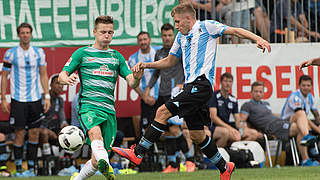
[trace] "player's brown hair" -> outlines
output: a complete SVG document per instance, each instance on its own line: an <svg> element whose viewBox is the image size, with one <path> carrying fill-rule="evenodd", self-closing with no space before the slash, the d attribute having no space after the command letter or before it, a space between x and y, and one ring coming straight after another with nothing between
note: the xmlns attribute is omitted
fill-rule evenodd
<svg viewBox="0 0 320 180"><path fill-rule="evenodd" d="M95 23L94 28L96 29L98 24L102 23L103 24L114 24L113 17L109 16L106 16L102 15L104 16L99 16L95 19Z"/></svg>

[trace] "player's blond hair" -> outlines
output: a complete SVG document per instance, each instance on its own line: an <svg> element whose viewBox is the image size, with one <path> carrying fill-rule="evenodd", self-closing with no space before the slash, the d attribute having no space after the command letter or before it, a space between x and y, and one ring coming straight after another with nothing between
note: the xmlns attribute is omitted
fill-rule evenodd
<svg viewBox="0 0 320 180"><path fill-rule="evenodd" d="M173 18L175 14L180 14L187 13L191 15L192 17L196 18L196 12L191 3L182 3L174 7L172 11L171 10L171 15Z"/></svg>

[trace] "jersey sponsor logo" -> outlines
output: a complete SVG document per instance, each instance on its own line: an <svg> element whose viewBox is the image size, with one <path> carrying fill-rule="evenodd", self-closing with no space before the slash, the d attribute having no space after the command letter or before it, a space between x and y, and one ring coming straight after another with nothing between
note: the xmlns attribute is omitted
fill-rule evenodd
<svg viewBox="0 0 320 180"><path fill-rule="evenodd" d="M196 93L198 92L198 88L194 86L193 86L191 90L191 94Z"/></svg>
<svg viewBox="0 0 320 180"><path fill-rule="evenodd" d="M289 123L284 123L282 128L285 129L289 129L290 126Z"/></svg>
<svg viewBox="0 0 320 180"><path fill-rule="evenodd" d="M97 70L95 70L93 71L93 75L108 76L114 76L114 72L111 70L109 70L108 66L103 65L99 67L101 68Z"/></svg>
<svg viewBox="0 0 320 180"><path fill-rule="evenodd" d="M297 96L295 96L294 101L294 105L297 107L301 107L301 101L299 97Z"/></svg>
<svg viewBox="0 0 320 180"><path fill-rule="evenodd" d="M65 66L69 66L70 62L71 64L72 58L69 58L65 65Z"/></svg>
<svg viewBox="0 0 320 180"><path fill-rule="evenodd" d="M88 61L92 61L96 59L93 58L88 58Z"/></svg>
<svg viewBox="0 0 320 180"><path fill-rule="evenodd" d="M231 109L233 109L233 103L231 102L228 103L228 108Z"/></svg>

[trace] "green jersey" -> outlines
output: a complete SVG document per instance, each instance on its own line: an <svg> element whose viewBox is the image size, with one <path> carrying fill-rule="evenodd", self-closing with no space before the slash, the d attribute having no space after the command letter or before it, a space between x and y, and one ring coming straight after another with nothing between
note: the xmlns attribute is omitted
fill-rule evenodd
<svg viewBox="0 0 320 180"><path fill-rule="evenodd" d="M79 104L78 109L80 114L89 110L97 110L113 114L115 114L115 102L114 93L115 87L117 80L118 75L124 78L132 72L128 67L126 61L122 55L117 51L112 49L104 50L99 50L91 46L87 46L78 49L73 53L71 57L64 66L63 71L66 71L70 74L77 70L79 75L80 83L79 100Z"/></svg>

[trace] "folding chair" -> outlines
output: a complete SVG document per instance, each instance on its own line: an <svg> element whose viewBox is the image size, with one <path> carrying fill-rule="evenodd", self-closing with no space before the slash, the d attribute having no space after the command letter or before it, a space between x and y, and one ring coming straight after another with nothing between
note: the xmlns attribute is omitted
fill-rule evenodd
<svg viewBox="0 0 320 180"><path fill-rule="evenodd" d="M292 154L293 161L295 166L299 165L300 161L295 139L294 137L290 137L289 142L290 142L290 146ZM266 134L264 134L264 138L266 143L266 148L269 161L270 168L271 167L273 167L272 162L270 149L269 144L269 142L268 138ZM277 163L279 154L279 150L283 148L282 147L283 141L282 140L278 140L277 149L276 151L275 164Z"/></svg>

